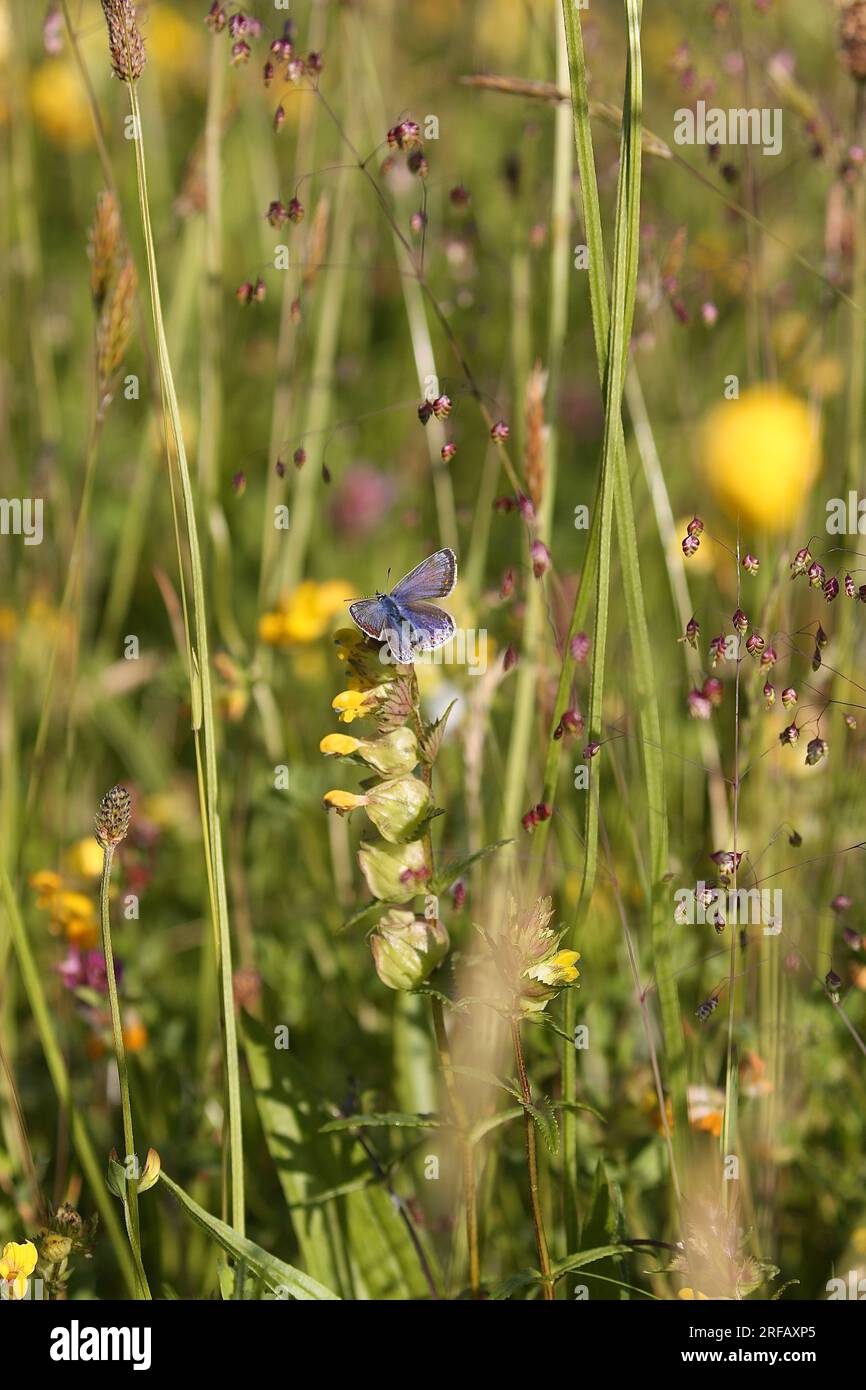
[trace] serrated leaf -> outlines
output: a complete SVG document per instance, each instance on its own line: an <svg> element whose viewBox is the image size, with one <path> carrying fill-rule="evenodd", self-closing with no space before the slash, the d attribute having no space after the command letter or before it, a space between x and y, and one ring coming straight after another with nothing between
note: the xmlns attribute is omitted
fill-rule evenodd
<svg viewBox="0 0 866 1390"><path fill-rule="evenodd" d="M474 863L508 844L512 843L511 839L504 839L490 844L468 856L452 862L440 868L439 872L435 875L431 884L430 891L435 894L442 894L471 867Z"/></svg>
<svg viewBox="0 0 866 1390"><path fill-rule="evenodd" d="M341 933L360 925L364 922L366 918L374 913L381 911L381 903L375 899L368 902L359 908L347 918L343 922L337 930Z"/></svg>
<svg viewBox="0 0 866 1390"><path fill-rule="evenodd" d="M390 732L406 723L414 708L413 677L397 676L390 684L390 689L377 708L376 713L377 729L384 734Z"/></svg>
<svg viewBox="0 0 866 1390"><path fill-rule="evenodd" d="M528 1268L517 1272L491 1290L488 1294L488 1301L499 1301L510 1298L512 1294L541 1281L541 1275L536 1269Z"/></svg>
<svg viewBox="0 0 866 1390"><path fill-rule="evenodd" d="M555 1156L559 1148L559 1127L553 1104L548 1097L542 1096L538 1101L532 1104L526 1104L525 1108L535 1123L550 1154Z"/></svg>
<svg viewBox="0 0 866 1390"><path fill-rule="evenodd" d="M623 1255L635 1253L627 1246L616 1244L612 1244L584 1251L576 1252L553 1264L553 1277L555 1281L567 1274L592 1263Z"/></svg>
<svg viewBox="0 0 866 1390"><path fill-rule="evenodd" d="M579 1252L569 1256L553 1265L552 1276L554 1282L572 1271L618 1254L631 1253L627 1247L616 1245L608 1245L592 1250ZM514 1293L533 1284L543 1282L541 1273L532 1267L517 1272L488 1292L488 1300L498 1301L509 1298Z"/></svg>
<svg viewBox="0 0 866 1390"><path fill-rule="evenodd" d="M425 726L419 741L419 752L423 761L432 765L438 756L448 719L457 700L453 699L441 716L433 722Z"/></svg>
<svg viewBox="0 0 866 1390"><path fill-rule="evenodd" d="M330 1133L370 1127L422 1128L428 1129L446 1127L445 1122L438 1119L435 1115L394 1112L370 1113L337 1118L327 1122L319 1128L319 1133Z"/></svg>

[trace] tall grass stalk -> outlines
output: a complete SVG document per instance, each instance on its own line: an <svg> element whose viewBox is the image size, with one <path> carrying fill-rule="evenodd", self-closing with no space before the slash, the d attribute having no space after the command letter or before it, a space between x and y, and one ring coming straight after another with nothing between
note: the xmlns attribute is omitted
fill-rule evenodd
<svg viewBox="0 0 866 1390"><path fill-rule="evenodd" d="M591 740L601 735L611 550L611 514L616 509L620 558L632 655L647 792L651 898L649 914L675 1125L675 1148L684 1149L688 1133L685 1048L668 941L669 924L660 886L668 867L668 831L659 717L638 555L621 413L637 279L640 217L642 80L640 42L641 0L624 0L628 31L628 59L623 111L610 306L607 297L604 245L589 116L589 102L579 12L562 0L568 45L572 107L589 257L589 290L599 372L604 384L605 414L599 494L592 522L598 522L598 561L590 695L587 726ZM584 831L584 866L577 921L585 921L595 881L598 853L598 777L588 789ZM567 1224L574 1224L576 1208L576 1120L568 1110L563 1119L563 1164ZM572 1097L576 1082L576 1055L569 1041L564 1046L563 1094ZM570 1038L576 1015L576 1000L566 993L565 1030ZM585 601L579 592L576 607Z"/></svg>
<svg viewBox="0 0 866 1390"><path fill-rule="evenodd" d="M183 516L191 574L193 624L184 609L194 733L198 744L200 730L204 757L198 768L203 795L202 828L205 842L211 912L219 939L219 965L222 999L225 1074L227 1087L232 1226L242 1235L245 1227L244 1173L239 1064L232 981L232 949L221 838L216 738L203 573L194 497L183 437L178 404L163 322L157 267L148 196L144 136L136 83L128 82L130 109L134 124L137 180L160 378L162 388L167 452L170 460L173 441L183 502ZM184 556L179 546L178 561L183 586Z"/></svg>
<svg viewBox="0 0 866 1390"><path fill-rule="evenodd" d="M559 458L558 410L568 312L571 265L570 215L574 149L569 108L562 102L555 114L554 175L552 195L548 314L546 412L548 427L544 456L544 487L538 519L538 537L549 546L554 512ZM520 813L529 755L538 674L537 667L544 614L545 592L542 581L530 582L524 623L522 659L517 674L513 724L507 760L500 837L513 832ZM557 84L568 82L568 53L562 16L556 11ZM562 676L570 661L567 642L564 649L556 709L560 709L560 698L565 699L570 679ZM549 821L541 821L536 834L541 830L540 844L534 847L533 863L540 869ZM535 896L538 874L531 868L529 878L529 897ZM555 787L548 800L549 782L547 766L542 801L552 805ZM558 744L551 739L549 749L558 771Z"/></svg>
<svg viewBox="0 0 866 1390"><path fill-rule="evenodd" d="M109 896L114 849L110 844L103 847L103 865L100 883L100 914L102 947L104 955L114 1051L118 1073L124 1140L124 1155L123 1164L126 1174L126 1198L128 1206L129 1228L128 1232L142 1298L149 1300L151 1296L141 1254L137 1188L139 1176L135 1146L127 1064L116 978L111 934ZM130 1172L130 1159L134 1167Z"/></svg>

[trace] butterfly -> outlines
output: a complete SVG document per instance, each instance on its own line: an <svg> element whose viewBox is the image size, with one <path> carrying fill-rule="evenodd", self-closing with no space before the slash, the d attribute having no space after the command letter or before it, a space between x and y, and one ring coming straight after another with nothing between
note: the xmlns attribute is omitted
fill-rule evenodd
<svg viewBox="0 0 866 1390"><path fill-rule="evenodd" d="M395 662L402 665L411 664L419 653L431 651L445 644L454 635L455 623L451 615L427 600L450 596L456 582L457 564L455 552L449 548L443 548L426 558L396 584L389 594L377 592L375 597L358 600L349 606L349 613L360 629L371 638L385 641Z"/></svg>

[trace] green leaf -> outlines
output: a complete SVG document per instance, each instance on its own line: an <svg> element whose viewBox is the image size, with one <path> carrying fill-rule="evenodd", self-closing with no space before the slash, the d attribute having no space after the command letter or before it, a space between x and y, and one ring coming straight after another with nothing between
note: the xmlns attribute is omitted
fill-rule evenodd
<svg viewBox="0 0 866 1390"><path fill-rule="evenodd" d="M273 1293L281 1296L287 1293L299 1301L339 1301L339 1296L301 1271L270 1254L255 1243L209 1213L197 1203L162 1170L160 1180L175 1197L188 1216L208 1233L227 1253L246 1265Z"/></svg>
<svg viewBox="0 0 866 1390"><path fill-rule="evenodd" d="M556 1117L554 1106L548 1097L542 1095L538 1101L532 1104L526 1104L525 1108L533 1120L550 1154L555 1155L559 1148L559 1127Z"/></svg>
<svg viewBox="0 0 866 1390"><path fill-rule="evenodd" d="M599 1261L607 1259L614 1255L631 1253L628 1247L616 1245L608 1245L592 1250L582 1251L568 1256L552 1266L552 1276L554 1283L570 1272ZM491 1290L488 1295L489 1300L497 1301L509 1298L514 1293L533 1284L543 1282L542 1275L537 1269L528 1268L517 1272Z"/></svg>
<svg viewBox="0 0 866 1390"><path fill-rule="evenodd" d="M470 1131L469 1138L471 1144L475 1145L491 1131L521 1116L523 1112L523 1106L517 1106L501 1111L494 1115L478 1121Z"/></svg>
<svg viewBox="0 0 866 1390"><path fill-rule="evenodd" d="M589 1207L581 1232L580 1245L588 1249L597 1248L603 1242L615 1242L620 1234L621 1218L621 1198L618 1187L610 1182L604 1162L600 1158L596 1167ZM601 1272L613 1281L622 1271L617 1262L610 1261ZM598 1291L595 1296L603 1300L610 1300L620 1297L612 1284Z"/></svg>
<svg viewBox="0 0 866 1390"><path fill-rule="evenodd" d="M424 762L432 765L438 755L447 722L451 712L458 700L454 699L449 704L443 714L434 722L426 725L419 741L419 751Z"/></svg>
<svg viewBox="0 0 866 1390"><path fill-rule="evenodd" d="M306 1270L347 1299L421 1298L430 1295L415 1249L385 1185L392 1159L380 1157L378 1172L352 1133L321 1134L320 1126L333 1116L334 1107L317 1089L290 1052L275 1051L273 1030L245 1015L242 1034L265 1140L280 1183ZM265 1017L278 1017L277 1003L270 990L264 992ZM436 1259L425 1243L425 1254L437 1280Z"/></svg>
<svg viewBox="0 0 866 1390"><path fill-rule="evenodd" d="M511 839L503 839L492 843L470 855L442 866L434 876L430 886L430 891L434 894L440 894L444 892L456 881L477 861L493 853L508 844L512 843Z"/></svg>
<svg viewBox="0 0 866 1390"><path fill-rule="evenodd" d="M555 1262L553 1266L553 1277L555 1281L567 1274L590 1264L617 1256L634 1253L629 1246L612 1244L588 1250L577 1252L566 1257L562 1260Z"/></svg>
<svg viewBox="0 0 866 1390"><path fill-rule="evenodd" d="M334 1119L320 1126L320 1133L338 1132L370 1127L423 1128L427 1129L447 1127L444 1122L432 1115L391 1112L362 1114Z"/></svg>
<svg viewBox="0 0 866 1390"><path fill-rule="evenodd" d="M527 1268L517 1272L491 1290L488 1295L488 1299L492 1301L500 1301L510 1298L512 1294L541 1281L541 1274L533 1268Z"/></svg>
<svg viewBox="0 0 866 1390"><path fill-rule="evenodd" d="M368 918L382 909L379 901L374 899L364 904L343 921L338 930L341 933L365 923Z"/></svg>

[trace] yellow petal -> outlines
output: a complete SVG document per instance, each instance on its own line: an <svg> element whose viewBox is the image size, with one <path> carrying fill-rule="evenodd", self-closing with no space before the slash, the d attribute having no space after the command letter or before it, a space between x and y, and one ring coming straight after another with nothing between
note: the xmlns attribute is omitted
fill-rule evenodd
<svg viewBox="0 0 866 1390"><path fill-rule="evenodd" d="M66 863L71 872L82 878L99 878L102 872L103 862L103 852L95 838L90 836L79 841L70 848L66 856Z"/></svg>
<svg viewBox="0 0 866 1390"><path fill-rule="evenodd" d="M336 733L328 735L321 740L319 747L322 753L329 756L343 756L353 753L360 745L360 741L352 736Z"/></svg>
<svg viewBox="0 0 866 1390"><path fill-rule="evenodd" d="M324 803L342 814L346 813L364 806L368 803L368 798L364 796L359 796L349 792L338 789L334 789L326 793L323 798Z"/></svg>

